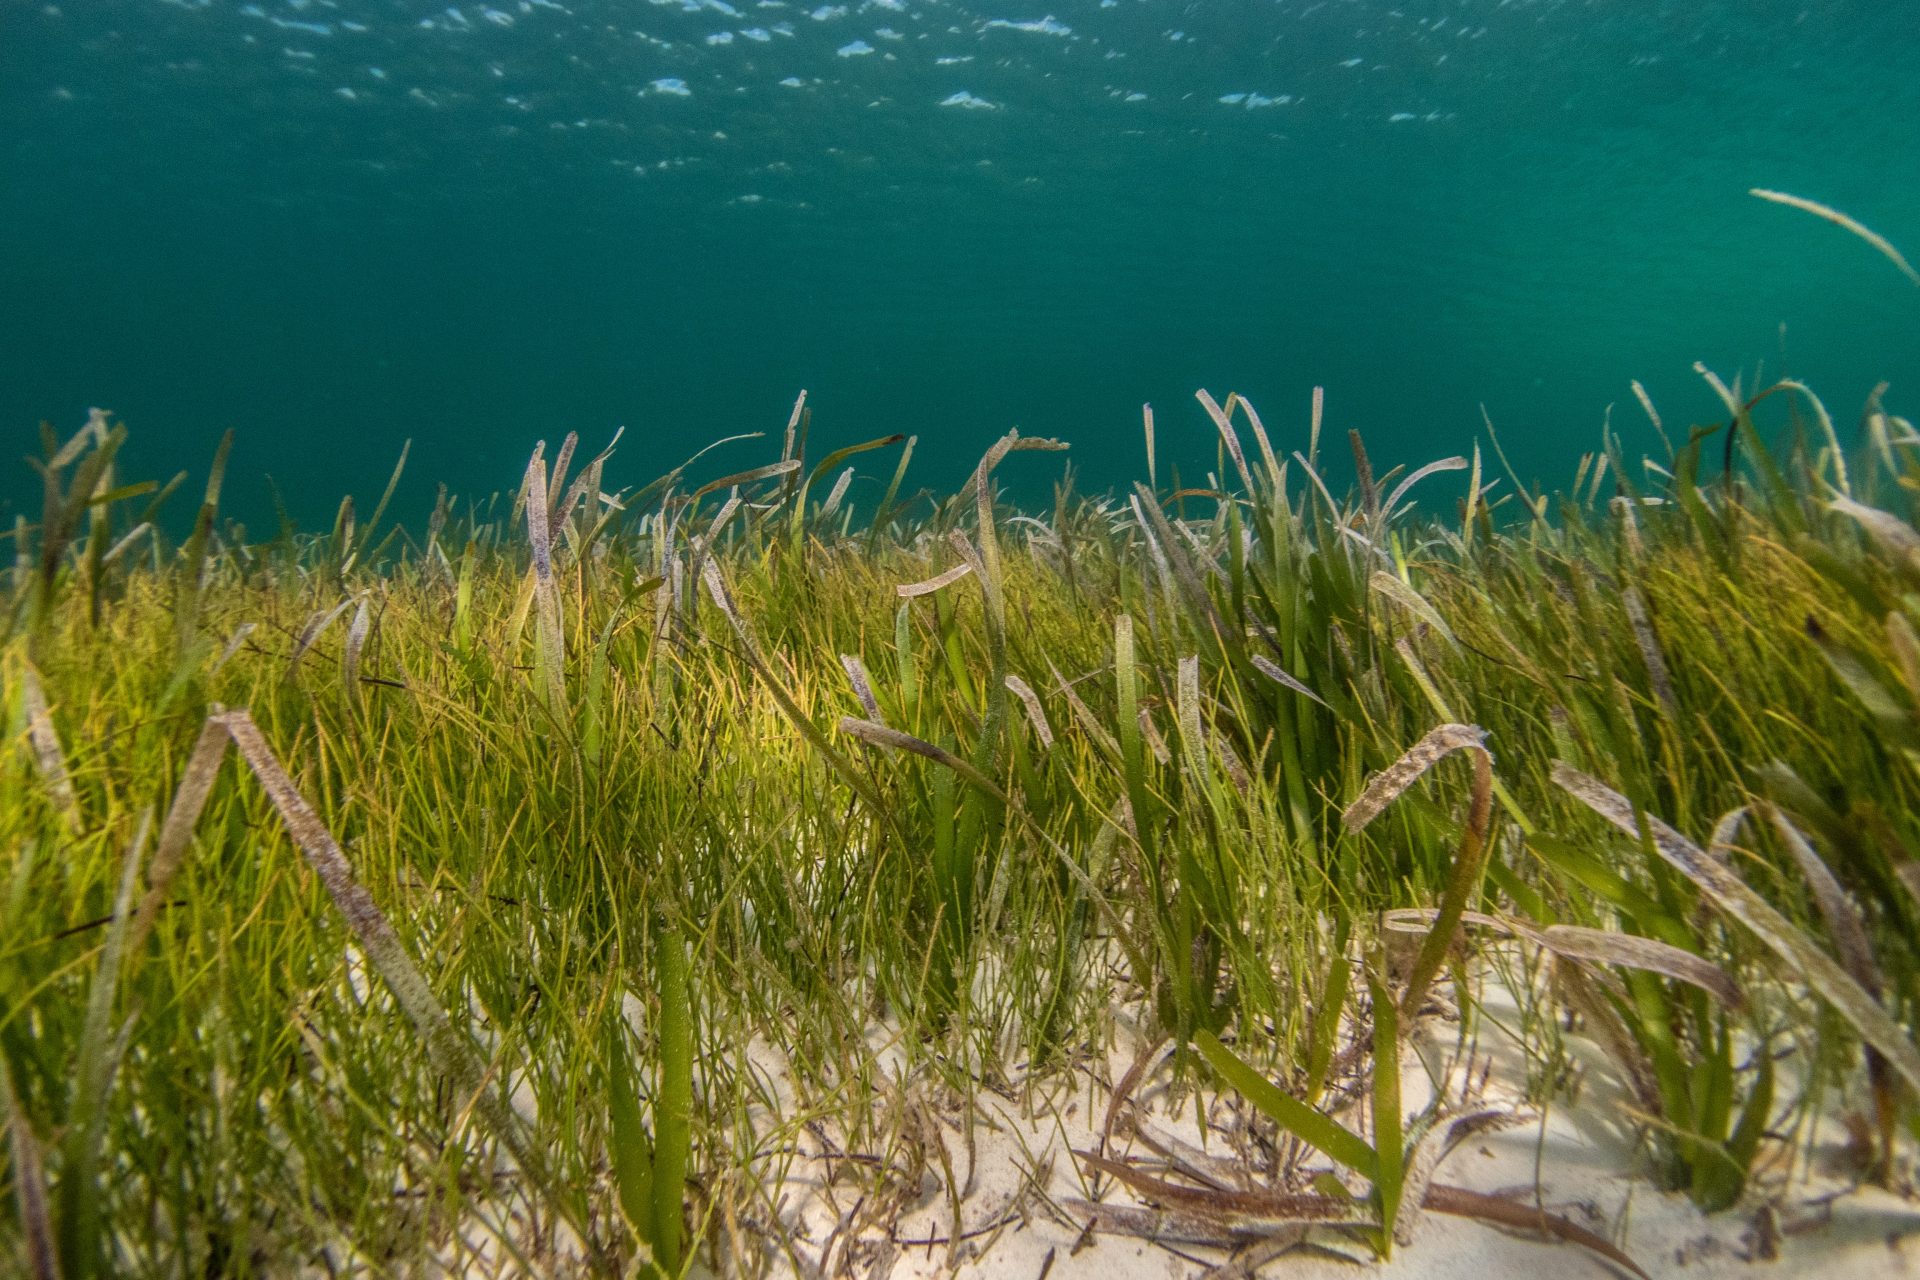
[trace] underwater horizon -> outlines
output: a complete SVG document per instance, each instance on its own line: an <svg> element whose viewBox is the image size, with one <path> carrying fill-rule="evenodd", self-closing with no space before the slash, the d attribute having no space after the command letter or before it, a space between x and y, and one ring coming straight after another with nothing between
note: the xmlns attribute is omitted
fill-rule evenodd
<svg viewBox="0 0 1920 1280"><path fill-rule="evenodd" d="M1632 454L1656 445L1627 384L1639 378L1670 425L1724 417L1693 365L1806 380L1846 428L1877 382L1909 417L1920 369L1920 291L1854 236L1746 193L1777 188L1840 208L1912 253L1920 252L1920 29L1898 4L1762 3L1016 0L506 0L452 5L404 0L0 0L0 417L21 456L44 418L68 435L99 404L130 423L125 474L202 473L222 431L236 430L226 509L261 530L273 519L268 476L301 526L324 527L342 493L377 494L405 438L414 441L395 514L422 519L439 481L466 498L514 488L533 440L577 432L593 450L624 425L614 484L643 483L722 435L766 431L713 457L715 474L772 460L794 395L808 389L815 451L899 430L920 437L907 485L950 492L1006 429L1064 438L1081 488L1104 490L1142 472L1141 403L1156 405L1162 470L1211 468L1215 439L1193 390L1246 395L1285 449L1303 448L1310 388L1325 386L1330 441L1358 428L1381 467L1466 451L1491 419L1518 474L1557 486L1611 418ZM26 467L8 463L0 518L34 510ZM1016 494L1060 475L1058 459L1007 467ZM848 495L870 509L884 475Z"/></svg>

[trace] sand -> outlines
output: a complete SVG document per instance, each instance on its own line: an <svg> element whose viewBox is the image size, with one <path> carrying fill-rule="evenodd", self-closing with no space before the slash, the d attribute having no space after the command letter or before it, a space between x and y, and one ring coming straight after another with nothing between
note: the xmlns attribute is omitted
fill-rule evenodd
<svg viewBox="0 0 1920 1280"><path fill-rule="evenodd" d="M1406 1241L1382 1264L1360 1238L1325 1228L1233 1250L1088 1230L1086 1202L1140 1209L1143 1199L1111 1177L1090 1178L1072 1152L1098 1150L1112 1082L1121 1078L1142 1047L1124 1037L1105 1054L1049 1079L975 1090L971 1100L898 1082L872 1104L890 1116L888 1151L846 1151L828 1122L812 1124L790 1149L772 1220L750 1224L782 1274L885 1280L955 1275L1045 1280L1135 1280L1243 1274L1313 1278L1364 1274L1490 1280L1545 1274L1604 1277L1631 1274L1584 1248L1441 1213L1422 1213ZM1436 1170L1435 1181L1546 1209L1611 1242L1651 1276L1920 1276L1920 1200L1860 1183L1837 1098L1808 1158L1781 1136L1765 1144L1743 1201L1728 1211L1704 1216L1683 1194L1659 1191L1650 1181L1618 1085L1592 1045L1569 1041L1581 1074L1576 1103L1557 1103L1544 1113L1524 1102L1525 1056L1497 1033L1485 1033L1469 1058L1455 1052L1457 1026L1440 1017L1422 1024L1419 1052L1403 1052L1403 1108L1411 1117L1432 1099L1434 1075L1443 1077L1452 1111L1492 1110L1507 1123L1463 1141ZM1174 1094L1165 1062L1143 1079L1107 1150L1110 1157L1179 1182L1143 1135L1184 1143L1221 1176L1264 1187L1265 1148L1252 1152L1244 1104L1212 1092ZM771 1078L783 1078L778 1052L762 1044L756 1054ZM959 1190L957 1207L945 1184L947 1168ZM1342 1117L1359 1128L1365 1104Z"/></svg>

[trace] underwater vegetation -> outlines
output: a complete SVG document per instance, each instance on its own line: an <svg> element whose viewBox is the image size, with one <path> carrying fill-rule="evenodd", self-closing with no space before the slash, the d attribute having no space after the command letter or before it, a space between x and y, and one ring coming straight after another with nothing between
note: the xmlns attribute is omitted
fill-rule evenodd
<svg viewBox="0 0 1920 1280"><path fill-rule="evenodd" d="M1634 384L1665 452L1632 460L1609 433L1559 494L1525 486L1480 452L1378 474L1356 435L1351 493L1324 484L1322 399L1279 432L1237 396L1197 398L1218 444L1213 473L1161 481L1148 411L1144 482L1117 497L1076 494L1055 442L1007 434L950 496L908 487L914 440L891 436L811 458L804 393L771 459L731 469L701 456L638 488L615 482L616 453L535 449L519 491L389 523L393 479L366 519L349 497L328 533L257 536L221 517L225 446L198 482L129 483L115 463L127 430L99 411L70 439L44 432L42 518L14 525L0 656L0 1118L7 1130L0 1268L34 1277L518 1269L538 1274L812 1271L779 1207L799 1137L832 1133L845 1176L876 1206L901 1204L924 1173L961 1194L914 1090L1022 1092L1077 1068L1102 1076L1124 1024L1144 1047L1109 1093L1104 1139L1156 1062L1191 1096L1235 1096L1262 1142L1232 1181L1177 1150L1152 1163L1081 1151L1082 1201L1039 1195L1034 1210L1097 1229L1232 1246L1326 1231L1387 1256L1427 1210L1533 1231L1640 1273L1615 1242L1541 1206L1444 1182L1446 1150L1507 1116L1475 1106L1436 1064L1483 1037L1519 1046L1533 1105L1556 1106L1607 1075L1653 1182L1714 1213L1753 1197L1756 1169L1808 1159L1822 1115L1849 1117L1857 1179L1905 1188L1917 1131L1916 966L1920 953L1920 433L1873 394L1853 445L1799 382L1726 382L1706 370L1726 418L1673 431ZM1014 466L1060 475L1050 510L1003 505L995 476ZM203 494L183 539L168 534L163 502ZM1403 1066L1434 1072L1430 1100L1402 1097ZM1099 1200L1110 1178L1153 1208Z"/></svg>

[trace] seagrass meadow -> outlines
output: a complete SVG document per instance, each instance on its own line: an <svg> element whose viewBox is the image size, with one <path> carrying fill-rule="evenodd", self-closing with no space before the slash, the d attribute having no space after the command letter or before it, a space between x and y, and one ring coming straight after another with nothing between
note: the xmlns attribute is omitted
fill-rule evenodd
<svg viewBox="0 0 1920 1280"><path fill-rule="evenodd" d="M75 434L45 430L43 515L11 530L0 759L0 1115L7 1132L0 1270L19 1275L887 1274L902 1214L931 1204L959 1240L985 1099L1093 1129L1020 1165L1019 1224L1075 1241L1153 1241L1244 1275L1287 1250L1418 1259L1423 1213L1532 1234L1599 1275L1656 1271L1624 1232L1527 1190L1473 1189L1443 1157L1476 1135L1613 1088L1637 1179L1698 1215L1784 1216L1814 1163L1905 1198L1913 1171L1920 901L1920 434L1876 395L1841 428L1803 385L1703 375L1727 408L1715 423L1655 423L1671 447L1643 460L1604 436L1558 493L1507 474L1491 435L1466 456L1379 471L1319 398L1262 419L1237 395L1162 417L1160 431L1211 432L1217 465L1200 479L1163 474L1148 413L1141 483L1116 495L1077 494L1059 442L1006 435L956 494L919 490L902 437L810 457L804 395L783 432L730 441L647 484L630 481L614 448L536 448L518 491L404 514L348 499L329 533L244 531L221 516L224 446L203 474L149 486L119 473L124 428L99 411ZM792 1217L804 1167L854 1206L830 1233L807 1235ZM1476 1053L1497 1041L1520 1066L1506 1103L1475 1092ZM1022 512L998 497L1015 471L1056 498ZM1200 1134L1177 1142L1146 1111L1149 1090ZM1336 450L1359 480L1341 497L1320 479Z"/></svg>

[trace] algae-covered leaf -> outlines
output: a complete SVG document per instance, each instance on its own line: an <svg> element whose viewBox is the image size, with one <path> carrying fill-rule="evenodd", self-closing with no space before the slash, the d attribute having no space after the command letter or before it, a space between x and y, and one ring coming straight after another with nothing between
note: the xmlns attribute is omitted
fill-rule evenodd
<svg viewBox="0 0 1920 1280"><path fill-rule="evenodd" d="M50 1210L48 1188L39 1142L15 1094L5 1054L0 1054L0 1128L7 1130L15 1197L29 1271L34 1280L58 1280L61 1274Z"/></svg>
<svg viewBox="0 0 1920 1280"><path fill-rule="evenodd" d="M898 585L895 589L898 596L904 599L909 599L934 593L948 586L973 572L973 565L965 560L939 575L919 582Z"/></svg>
<svg viewBox="0 0 1920 1280"><path fill-rule="evenodd" d="M905 750L946 766L978 789L1003 803L1007 798L1004 792L989 778L966 760L932 743L886 725L844 715L839 722L840 730L874 745Z"/></svg>
<svg viewBox="0 0 1920 1280"><path fill-rule="evenodd" d="M1361 795L1342 814L1342 824L1349 832L1362 830L1425 772L1454 751L1463 750L1484 751L1485 731L1477 726L1453 723L1436 726L1393 764L1373 777Z"/></svg>
<svg viewBox="0 0 1920 1280"><path fill-rule="evenodd" d="M1655 853L1694 883L1721 910L1747 927L1853 1026L1862 1039L1882 1053L1910 1086L1920 1090L1920 1050L1888 1013L1845 970L1726 867L1658 818L1638 813L1626 797L1563 762L1555 762L1552 777L1557 784L1631 838L1641 838L1642 820Z"/></svg>
<svg viewBox="0 0 1920 1280"><path fill-rule="evenodd" d="M1276 663L1262 655L1254 654L1250 659L1252 665L1264 675L1285 687L1308 698L1324 707L1330 705L1308 686L1289 674Z"/></svg>
<svg viewBox="0 0 1920 1280"><path fill-rule="evenodd" d="M1565 958L1647 971L1701 988L1729 1008L1742 1008L1745 1000L1739 987L1723 969L1700 956L1656 939L1581 926L1554 924L1535 934L1540 944L1555 955Z"/></svg>

